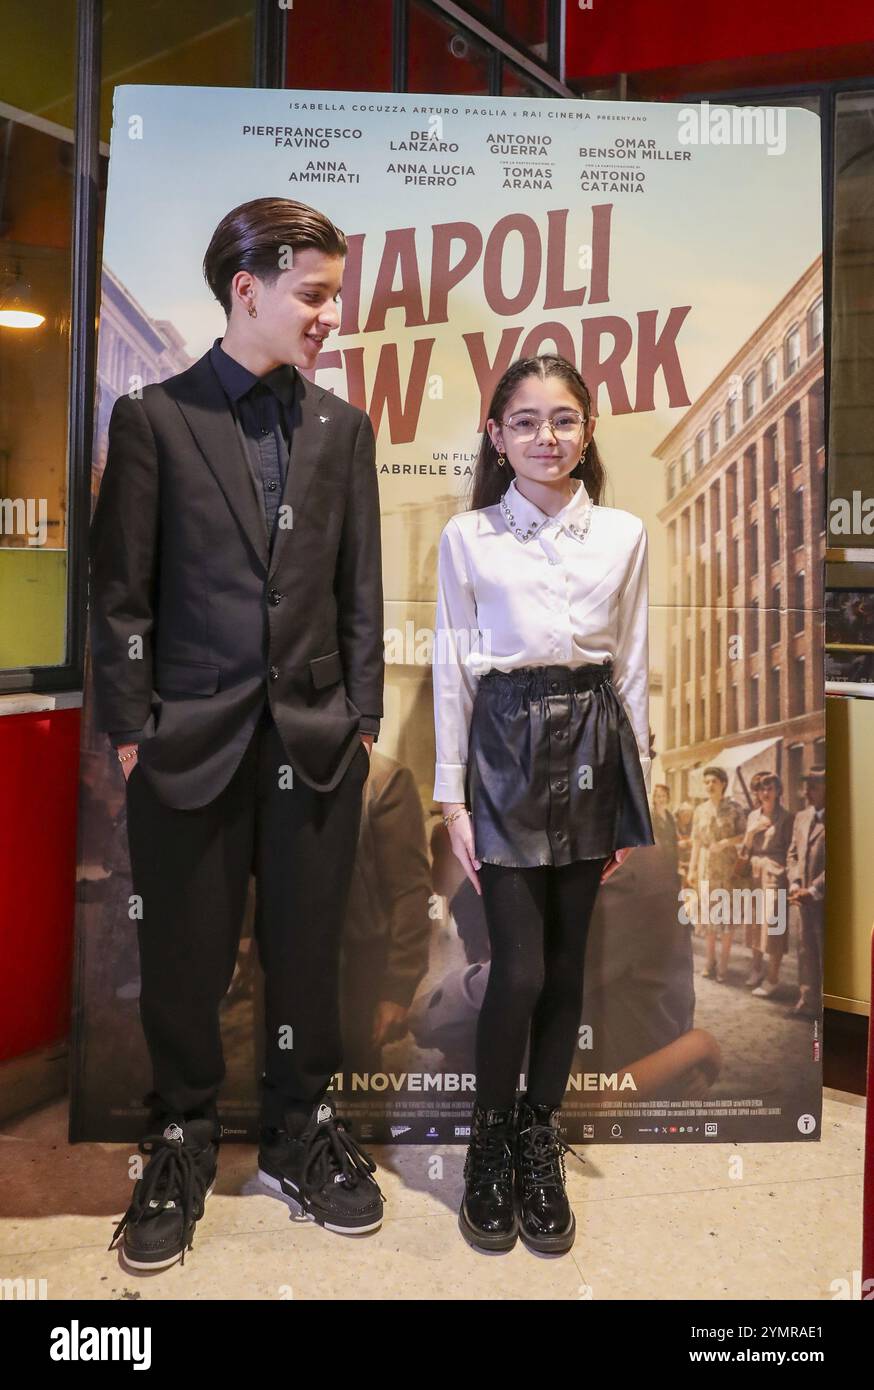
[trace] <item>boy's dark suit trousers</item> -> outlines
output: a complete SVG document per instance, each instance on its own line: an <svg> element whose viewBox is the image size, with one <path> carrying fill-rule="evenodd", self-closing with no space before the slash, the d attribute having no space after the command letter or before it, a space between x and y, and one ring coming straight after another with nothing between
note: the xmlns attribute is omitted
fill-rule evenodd
<svg viewBox="0 0 874 1390"><path fill-rule="evenodd" d="M142 986L139 1012L153 1067L152 1114L163 1119L193 1113L214 1113L216 1097L225 1071L219 1025L219 1008L234 971L251 871L256 875L255 937L265 978L265 1065L262 1086L262 1124L282 1127L286 1110L310 1105L342 1063L338 999L340 937L357 845L364 783L369 773L369 755L362 741L338 786L323 793L294 778L275 724L266 706L232 779L212 803L192 810L177 810L160 802L136 765L126 784L128 830L133 890L142 904L138 929Z"/></svg>

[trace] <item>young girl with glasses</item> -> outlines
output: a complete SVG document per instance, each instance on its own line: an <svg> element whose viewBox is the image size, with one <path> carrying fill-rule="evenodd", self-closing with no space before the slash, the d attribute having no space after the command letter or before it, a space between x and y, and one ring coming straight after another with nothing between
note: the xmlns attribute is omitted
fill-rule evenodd
<svg viewBox="0 0 874 1390"><path fill-rule="evenodd" d="M573 1244L576 1223L566 1195L560 1109L579 1036L587 930L599 886L635 846L655 844L647 797L649 787L647 534L637 515L600 505L606 476L595 445L591 395L575 367L560 356L544 355L515 361L496 385L475 467L469 509L451 518L440 536L433 678L437 761L434 797L441 804L453 851L482 899L490 941L489 978L476 1030L476 1093L459 1224L468 1241L484 1249L508 1250L519 1236L537 1251L562 1252ZM515 1086L528 1048L527 1090L517 1099Z"/></svg>

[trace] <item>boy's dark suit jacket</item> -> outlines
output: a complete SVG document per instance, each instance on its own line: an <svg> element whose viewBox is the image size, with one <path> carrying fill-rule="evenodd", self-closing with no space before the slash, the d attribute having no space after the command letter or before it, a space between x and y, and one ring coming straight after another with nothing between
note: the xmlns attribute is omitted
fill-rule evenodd
<svg viewBox="0 0 874 1390"><path fill-rule="evenodd" d="M145 386L141 400L120 396L111 413L107 461L90 531L90 623L92 675L98 729L109 733L143 729L137 764L158 797L170 806L186 810L210 803L230 780L268 699L295 777L321 791L335 787L361 746L358 721L383 716L383 610L379 501L373 426L367 414L296 373L296 391L290 461L271 555L261 487L221 385L206 354L190 368L160 384Z"/></svg>

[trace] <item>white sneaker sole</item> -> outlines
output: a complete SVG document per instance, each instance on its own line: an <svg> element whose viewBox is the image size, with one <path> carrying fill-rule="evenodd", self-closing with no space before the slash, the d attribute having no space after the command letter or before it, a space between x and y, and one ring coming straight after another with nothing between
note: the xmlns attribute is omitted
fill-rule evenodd
<svg viewBox="0 0 874 1390"><path fill-rule="evenodd" d="M163 1260L151 1261L139 1261L131 1258L126 1254L123 1244L119 1247L121 1260L125 1267L132 1270L149 1272L167 1268L181 1259L182 1252L181 1250ZM206 1191L204 1201L204 1209L208 1198L213 1193L214 1183Z"/></svg>
<svg viewBox="0 0 874 1390"><path fill-rule="evenodd" d="M319 1222L312 1212L305 1210L303 1203L289 1192L282 1180L278 1179L259 1168L258 1173L258 1178L266 1187L278 1194L305 1219L321 1225L327 1230L346 1235L356 1235L379 1229L382 1223L381 1217L369 1225L353 1226L341 1226L333 1224L327 1221Z"/></svg>

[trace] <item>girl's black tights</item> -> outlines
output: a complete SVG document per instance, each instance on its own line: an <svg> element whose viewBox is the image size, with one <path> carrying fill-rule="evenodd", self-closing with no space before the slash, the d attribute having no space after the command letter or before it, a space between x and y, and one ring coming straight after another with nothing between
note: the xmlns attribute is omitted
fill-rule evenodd
<svg viewBox="0 0 874 1390"><path fill-rule="evenodd" d="M562 1103L577 1041L581 1015L586 944L590 920L606 859L576 861L568 865L515 868L483 862L478 872L491 949L490 973L478 1021L476 1041L477 1103L489 1108L506 1109L513 1105L526 1046L530 1039L527 1091L529 1103L556 1107Z"/></svg>

